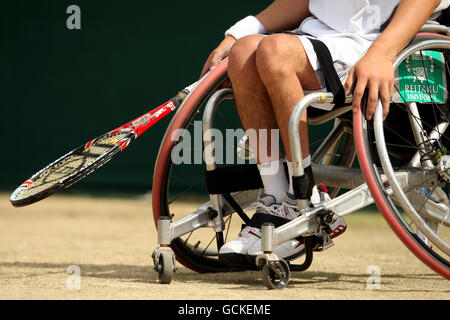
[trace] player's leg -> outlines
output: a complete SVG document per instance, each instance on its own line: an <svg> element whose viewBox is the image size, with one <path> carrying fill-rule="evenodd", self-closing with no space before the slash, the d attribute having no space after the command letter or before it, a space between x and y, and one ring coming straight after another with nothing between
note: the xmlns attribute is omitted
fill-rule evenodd
<svg viewBox="0 0 450 320"><path fill-rule="evenodd" d="M228 71L233 87L236 105L242 122L245 129L266 129L270 131L278 129L277 117L273 111L272 97L267 91L265 84L261 78L257 65L258 51L261 47L261 42L275 37L250 36L237 41L230 53ZM264 143L258 138L258 143L251 141L252 148L265 151L258 154L258 164L265 189L265 194L256 205L256 213L253 217L251 223L243 229L238 238L221 247L219 258L226 264L245 264L246 260L247 249L259 241L259 225L257 221L262 215L279 216L280 202L285 199L288 186L282 165L279 159L279 153L271 154L270 138ZM303 71L292 65L298 61L290 61L288 66L294 70L293 74L301 75ZM275 162L277 170L276 174L267 174L264 169L272 167ZM297 98L292 107L303 95L302 88L289 87L293 90L298 90ZM304 146L308 147L307 134L307 127L301 129L305 136ZM315 72L311 66L303 72ZM268 155L268 159L261 157L266 151ZM277 77L281 75L277 72L273 75ZM298 77L294 80L300 85ZM287 135L283 142L288 141ZM306 53L303 58L307 61ZM271 196L276 194L275 199ZM276 103L280 101L275 98ZM291 112L283 110L283 112Z"/></svg>
<svg viewBox="0 0 450 320"><path fill-rule="evenodd" d="M259 76L256 65L256 51L260 42L266 37L258 35L243 38L237 41L230 51L228 73L233 86L233 91L237 110L244 128L247 131L251 130L254 134L249 134L250 144L257 157L258 165L265 189L265 193L273 196L275 202L281 202L283 196L288 187L288 182L284 173L282 160L280 162L279 143L277 140L275 146L271 144L272 140L270 137L278 131L278 127L269 97L262 81ZM266 139L260 139L260 134L265 134Z"/></svg>
<svg viewBox="0 0 450 320"><path fill-rule="evenodd" d="M276 34L267 37L260 42L256 54L256 61L258 72L270 98L273 112L274 112L288 160L291 161L291 155L289 146L288 129L288 124L290 115L295 105L304 95L304 90L319 90L321 87L315 72L309 61L301 42L297 36L286 34ZM309 156L309 145L306 112L302 117L300 125L300 134L304 157Z"/></svg>
<svg viewBox="0 0 450 320"><path fill-rule="evenodd" d="M259 43L265 36L256 35L242 38L235 43L230 52L228 64L228 74L232 84L236 107L243 126L250 138L250 146L255 154L258 162L258 167L264 187L264 191L260 196L254 207L256 213L273 213L282 200L285 193L288 189L288 181L285 175L282 161L280 161L279 151L272 153L272 147L277 150L279 146L272 146L270 137L263 143L259 140L260 130L265 130L268 138L278 129L268 94L259 76L256 65L256 52ZM241 266L247 264L247 249L259 239L260 231L259 226L253 224L253 219L251 224L247 225L239 234L237 238L222 246L219 253L219 260L225 264ZM269 169L273 166L278 170L264 170ZM249 134L250 130L255 134Z"/></svg>
<svg viewBox="0 0 450 320"><path fill-rule="evenodd" d="M300 99L304 97L304 90L312 91L320 90L321 86L319 81L300 40L297 36L285 34L270 35L260 42L256 54L256 63L258 72L268 93L286 153L288 158L289 174L291 179L293 174L289 144L288 124L291 112ZM297 239L293 239L276 247L274 252L281 258L291 260L302 254L305 248L303 242ZM290 221L300 215L295 197L293 196L292 181L290 181L290 190L286 194L281 206L276 214ZM300 127L300 136L305 169L311 169L310 164L307 117L305 112L302 116ZM344 219L339 219L331 225L333 238L345 231L346 225ZM256 241L248 250L248 261L253 263L256 256L261 253L260 241ZM315 206L327 196L326 191L315 189L312 201Z"/></svg>
<svg viewBox="0 0 450 320"><path fill-rule="evenodd" d="M228 74L232 84L236 107L245 130L254 129L262 129L273 130L278 128L272 109L271 103L265 87L258 73L256 65L256 51L259 44L265 37L260 35L255 35L242 38L235 43L230 52L228 67ZM262 159L257 153L256 155L259 164L269 159ZM269 149L268 158L278 159L279 155L270 155L270 147Z"/></svg>

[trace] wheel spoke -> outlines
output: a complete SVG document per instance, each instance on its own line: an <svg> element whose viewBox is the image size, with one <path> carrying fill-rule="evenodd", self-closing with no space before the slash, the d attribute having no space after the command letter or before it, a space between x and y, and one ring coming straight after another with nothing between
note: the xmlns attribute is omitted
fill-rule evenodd
<svg viewBox="0 0 450 320"><path fill-rule="evenodd" d="M168 201L169 206L171 204L185 194L193 188L199 184L203 181L203 177L199 179L182 192L176 195L175 197Z"/></svg>
<svg viewBox="0 0 450 320"><path fill-rule="evenodd" d="M421 59L422 66L425 71L426 80L427 84L428 93L432 101L433 101L431 93L431 89L429 84L428 71L426 67L425 66L423 55L423 53L424 52L420 51ZM436 112L435 108L432 108L434 119L436 124L437 122L438 124L438 118L437 120ZM439 138L441 133L440 134L439 130L438 132ZM442 111L441 112L442 114Z"/></svg>
<svg viewBox="0 0 450 320"><path fill-rule="evenodd" d="M231 213L230 216L226 222L225 221L225 225L228 221L228 224L225 237L225 243L227 242L227 238L228 238L229 231L231 224L231 220L233 215Z"/></svg>

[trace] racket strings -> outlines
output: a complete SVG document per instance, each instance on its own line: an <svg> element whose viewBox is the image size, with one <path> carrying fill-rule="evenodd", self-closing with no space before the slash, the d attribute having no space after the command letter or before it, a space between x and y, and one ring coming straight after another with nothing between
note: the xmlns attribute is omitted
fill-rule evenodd
<svg viewBox="0 0 450 320"><path fill-rule="evenodd" d="M30 179L31 183L21 187L19 192L15 194L15 200L23 199L34 196L62 182L62 181L74 176L89 167L94 166L98 162L106 155L119 147L118 143L123 140L129 137L129 132L119 132L112 136L106 135L102 136L93 141L91 145L88 148L80 149L60 159L38 174ZM79 178L84 177L81 174Z"/></svg>
<svg viewBox="0 0 450 320"><path fill-rule="evenodd" d="M33 180L32 184L31 184L25 189L20 193L20 198L25 198L34 195L47 189L58 183L63 179L71 175L79 170L84 166L89 163L88 158L84 155L76 155L74 154L62 159L46 170ZM96 159L93 159L89 162L92 162Z"/></svg>
<svg viewBox="0 0 450 320"><path fill-rule="evenodd" d="M126 138L130 134L127 132L120 132L112 136L103 136L95 140L92 144L88 149L83 150L84 153L85 151L88 156L90 153L94 156L100 156L108 152L117 145L117 143Z"/></svg>

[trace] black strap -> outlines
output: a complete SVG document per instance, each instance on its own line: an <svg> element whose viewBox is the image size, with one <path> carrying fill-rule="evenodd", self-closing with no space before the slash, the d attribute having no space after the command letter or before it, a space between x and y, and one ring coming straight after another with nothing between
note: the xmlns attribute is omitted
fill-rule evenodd
<svg viewBox="0 0 450 320"><path fill-rule="evenodd" d="M247 224L247 226L248 226L260 229L263 223L265 223L269 222L273 224L274 224L275 228L277 228L291 221L291 220L288 219L283 217L271 214L268 214L260 212L256 212Z"/></svg>
<svg viewBox="0 0 450 320"><path fill-rule="evenodd" d="M292 181L294 193L295 198L298 199L304 200L308 200L311 198L312 194L312 190L315 184L314 175L313 176L312 166L307 166L309 167L304 168L304 174L301 176L294 176L292 177Z"/></svg>
<svg viewBox="0 0 450 320"><path fill-rule="evenodd" d="M328 91L334 94L334 98L333 102L335 105L335 107L345 104L345 91L335 68L334 69L333 60L330 52L326 45L321 41L313 38L309 38L313 46L315 52L320 65L324 73L325 83Z"/></svg>
<svg viewBox="0 0 450 320"><path fill-rule="evenodd" d="M206 187L209 194L224 194L239 191L263 188L263 184L256 164L245 164L243 165L238 165L230 167L226 167L218 168L214 170L205 172L205 177Z"/></svg>

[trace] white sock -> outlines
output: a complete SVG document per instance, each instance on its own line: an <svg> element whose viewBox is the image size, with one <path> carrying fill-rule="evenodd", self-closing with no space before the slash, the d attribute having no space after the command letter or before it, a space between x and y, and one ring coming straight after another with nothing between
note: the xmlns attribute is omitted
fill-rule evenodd
<svg viewBox="0 0 450 320"><path fill-rule="evenodd" d="M276 160L266 163L258 164L258 168L264 187L264 192L271 195L275 197L277 203L281 203L283 199L285 193L288 189L288 182L286 177L282 160Z"/></svg>
<svg viewBox="0 0 450 320"><path fill-rule="evenodd" d="M292 178L294 173L293 168L293 163L288 161L287 163L289 179L289 186L288 191L290 194L294 194L293 187ZM311 156L309 155L305 158L304 158L302 162L303 166L304 169L311 165Z"/></svg>

